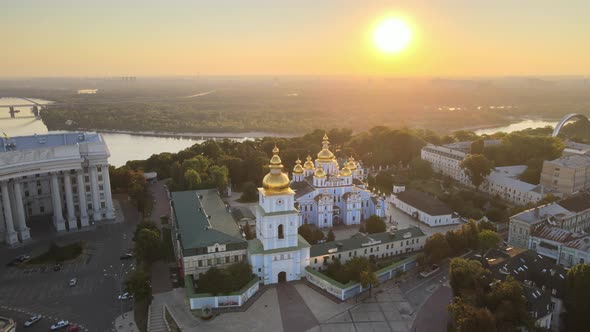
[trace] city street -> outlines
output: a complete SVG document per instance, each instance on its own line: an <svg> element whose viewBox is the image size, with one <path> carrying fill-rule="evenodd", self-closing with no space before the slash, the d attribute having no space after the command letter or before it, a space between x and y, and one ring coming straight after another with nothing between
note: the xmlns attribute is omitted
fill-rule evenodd
<svg viewBox="0 0 590 332"><path fill-rule="evenodd" d="M133 261L122 261L118 258L131 248L133 233L138 217L135 208L128 203L126 196L113 195L120 203L126 222L98 225L88 230L42 237L25 246L13 249L0 248L0 256L4 260L0 266L0 305L12 309L1 314L17 319L20 328L29 315L15 314L15 310L33 314L40 314L47 317L37 324L47 330L52 323L49 317L59 320L64 319L78 324L90 331L105 331L111 329L116 316L131 309L132 301L121 303L117 298L120 286L117 282L121 268L121 263L125 263L128 271ZM80 240L85 241L87 250L80 258L73 262L65 263L60 271L53 271L52 265L46 265L44 270L39 267L26 268L5 266L12 258L24 253L36 255L47 249L51 241L56 241L62 245ZM73 277L78 278L78 284L72 287L68 287L68 281Z"/></svg>

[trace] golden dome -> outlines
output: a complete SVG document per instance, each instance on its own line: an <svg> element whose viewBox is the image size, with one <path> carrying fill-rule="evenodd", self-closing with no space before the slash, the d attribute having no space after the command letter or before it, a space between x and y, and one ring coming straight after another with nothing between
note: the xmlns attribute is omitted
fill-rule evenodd
<svg viewBox="0 0 590 332"><path fill-rule="evenodd" d="M349 162L347 163L347 167L352 171L356 170L357 168L356 162L355 161L353 157L352 156L349 158Z"/></svg>
<svg viewBox="0 0 590 332"><path fill-rule="evenodd" d="M276 192L280 192L289 189L289 185L290 181L287 175L281 171L283 167L280 157L278 155L279 149L275 146L272 151L274 156L270 160L270 166L269 164L270 171L263 179L262 183L264 188L268 191Z"/></svg>
<svg viewBox="0 0 590 332"><path fill-rule="evenodd" d="M348 167L346 166L344 167L340 170L340 171L339 175L341 176L345 176L345 177L353 175L352 174L352 173Z"/></svg>
<svg viewBox="0 0 590 332"><path fill-rule="evenodd" d="M315 167L313 162L311 156L308 155L304 164L304 168L308 170L313 170Z"/></svg>
<svg viewBox="0 0 590 332"><path fill-rule="evenodd" d="M327 134L325 134L323 138L322 146L323 146L322 150L317 154L317 157L319 161L328 162L333 161L335 158L334 154L329 150L329 143Z"/></svg>
<svg viewBox="0 0 590 332"><path fill-rule="evenodd" d="M301 160L298 158L296 161L296 165L295 165L293 170L293 174L303 174L304 172L304 170L301 164Z"/></svg>
<svg viewBox="0 0 590 332"><path fill-rule="evenodd" d="M313 177L322 178L326 177L326 173L324 171L322 166L320 165L316 170Z"/></svg>

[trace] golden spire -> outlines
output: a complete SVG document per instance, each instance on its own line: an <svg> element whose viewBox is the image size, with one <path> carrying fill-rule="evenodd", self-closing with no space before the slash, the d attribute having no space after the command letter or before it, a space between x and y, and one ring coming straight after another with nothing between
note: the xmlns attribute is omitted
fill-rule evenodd
<svg viewBox="0 0 590 332"><path fill-rule="evenodd" d="M346 176L351 176L352 174L352 173L348 167L346 166L345 166L340 170L339 175L341 176L348 177Z"/></svg>
<svg viewBox="0 0 590 332"><path fill-rule="evenodd" d="M324 171L322 166L320 164L319 166L316 170L313 177L322 178L326 177L326 173Z"/></svg>
<svg viewBox="0 0 590 332"><path fill-rule="evenodd" d="M287 192L290 190L289 185L289 179L287 175L282 172L283 165L281 160L278 154L280 150L275 146L272 151L273 155L270 161L270 166L269 164L270 171L263 179L262 184L265 192L270 194Z"/></svg>
<svg viewBox="0 0 590 332"><path fill-rule="evenodd" d="M315 167L312 161L312 159L309 153L306 159L306 163L305 161L304 168L307 170L313 170Z"/></svg>
<svg viewBox="0 0 590 332"><path fill-rule="evenodd" d="M330 162L334 160L335 158L334 154L329 150L329 143L327 134L325 134L323 138L322 145L322 149L317 155L319 161L324 162Z"/></svg>
<svg viewBox="0 0 590 332"><path fill-rule="evenodd" d="M349 158L349 162L347 163L347 167L352 171L353 171L357 169L357 166L354 158L352 156Z"/></svg>
<svg viewBox="0 0 590 332"><path fill-rule="evenodd" d="M301 164L301 160L298 158L296 161L296 165L295 165L293 170L293 174L303 174L304 172L304 170Z"/></svg>

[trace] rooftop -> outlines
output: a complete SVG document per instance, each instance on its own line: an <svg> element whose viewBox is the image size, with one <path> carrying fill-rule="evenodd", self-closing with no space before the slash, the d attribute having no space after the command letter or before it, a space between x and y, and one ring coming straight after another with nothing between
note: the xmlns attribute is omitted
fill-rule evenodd
<svg viewBox="0 0 590 332"><path fill-rule="evenodd" d="M590 193L586 192L579 192L567 198L561 200L556 203L565 209L574 212L581 212L590 209Z"/></svg>
<svg viewBox="0 0 590 332"><path fill-rule="evenodd" d="M584 235L556 227L552 227L545 224L543 224L538 227L534 229L530 236L532 236L545 239L551 241L558 242L562 243L571 241L579 238L584 236Z"/></svg>
<svg viewBox="0 0 590 332"><path fill-rule="evenodd" d="M336 252L340 252L358 249L371 246L372 245L382 244L405 240L425 236L425 233L421 231L419 227L409 227L411 228L401 229L394 232L385 232L365 235L367 234L357 233L348 239L322 243L320 244L312 245L310 251L310 257L313 257L332 254Z"/></svg>
<svg viewBox="0 0 590 332"><path fill-rule="evenodd" d="M250 220L255 220L255 215L248 207L242 206L231 207L231 213L235 220L237 221Z"/></svg>
<svg viewBox="0 0 590 332"><path fill-rule="evenodd" d="M553 164L560 166L560 167L573 168L590 167L590 156L586 155L578 154L572 154L574 155L569 155L561 157L557 159L545 162Z"/></svg>
<svg viewBox="0 0 590 332"><path fill-rule="evenodd" d="M556 203L549 204L534 208L524 211L512 216L511 219L530 224L534 224L540 222L544 220L550 220L554 222L556 217L559 218L564 218L571 214L571 212L563 207Z"/></svg>
<svg viewBox="0 0 590 332"><path fill-rule="evenodd" d="M394 195L403 202L412 206L419 210L424 212L432 216L444 215L448 215L454 212L445 204L437 198L427 193L415 190L409 189Z"/></svg>
<svg viewBox="0 0 590 332"><path fill-rule="evenodd" d="M506 260L502 264L498 264L490 268L496 278L503 280L509 275L521 282L530 281L530 286L534 286L540 288L544 287L549 290L555 290L555 296L562 299L565 289L567 270L561 266L555 264L553 260L542 256L532 250L528 250Z"/></svg>
<svg viewBox="0 0 590 332"><path fill-rule="evenodd" d="M221 244L238 243L246 244L246 241L242 238L241 231L218 194L217 189L208 189L206 190L172 192L172 196L175 218L179 228L181 238L181 242L183 249L189 249L206 247L217 243Z"/></svg>
<svg viewBox="0 0 590 332"><path fill-rule="evenodd" d="M567 247L590 253L590 236L586 236L576 239L564 244Z"/></svg>
<svg viewBox="0 0 590 332"><path fill-rule="evenodd" d="M101 135L96 133L73 132L50 134L10 137L7 139L3 137L0 140L0 152L21 151L44 148L49 148L58 146L75 145L81 143L104 143Z"/></svg>

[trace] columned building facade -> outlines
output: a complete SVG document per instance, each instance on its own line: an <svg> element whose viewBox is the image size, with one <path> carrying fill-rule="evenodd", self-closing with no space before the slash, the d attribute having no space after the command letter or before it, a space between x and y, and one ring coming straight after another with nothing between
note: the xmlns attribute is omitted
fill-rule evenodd
<svg viewBox="0 0 590 332"><path fill-rule="evenodd" d="M1 198L0 215L0 240L11 246L27 240L31 237L30 232L31 219L51 216L52 224L56 231L71 231L88 226L102 220L114 219L115 215L111 193L108 165L109 149L100 134L66 133L62 134L34 135L9 138L0 138L0 194Z"/></svg>

